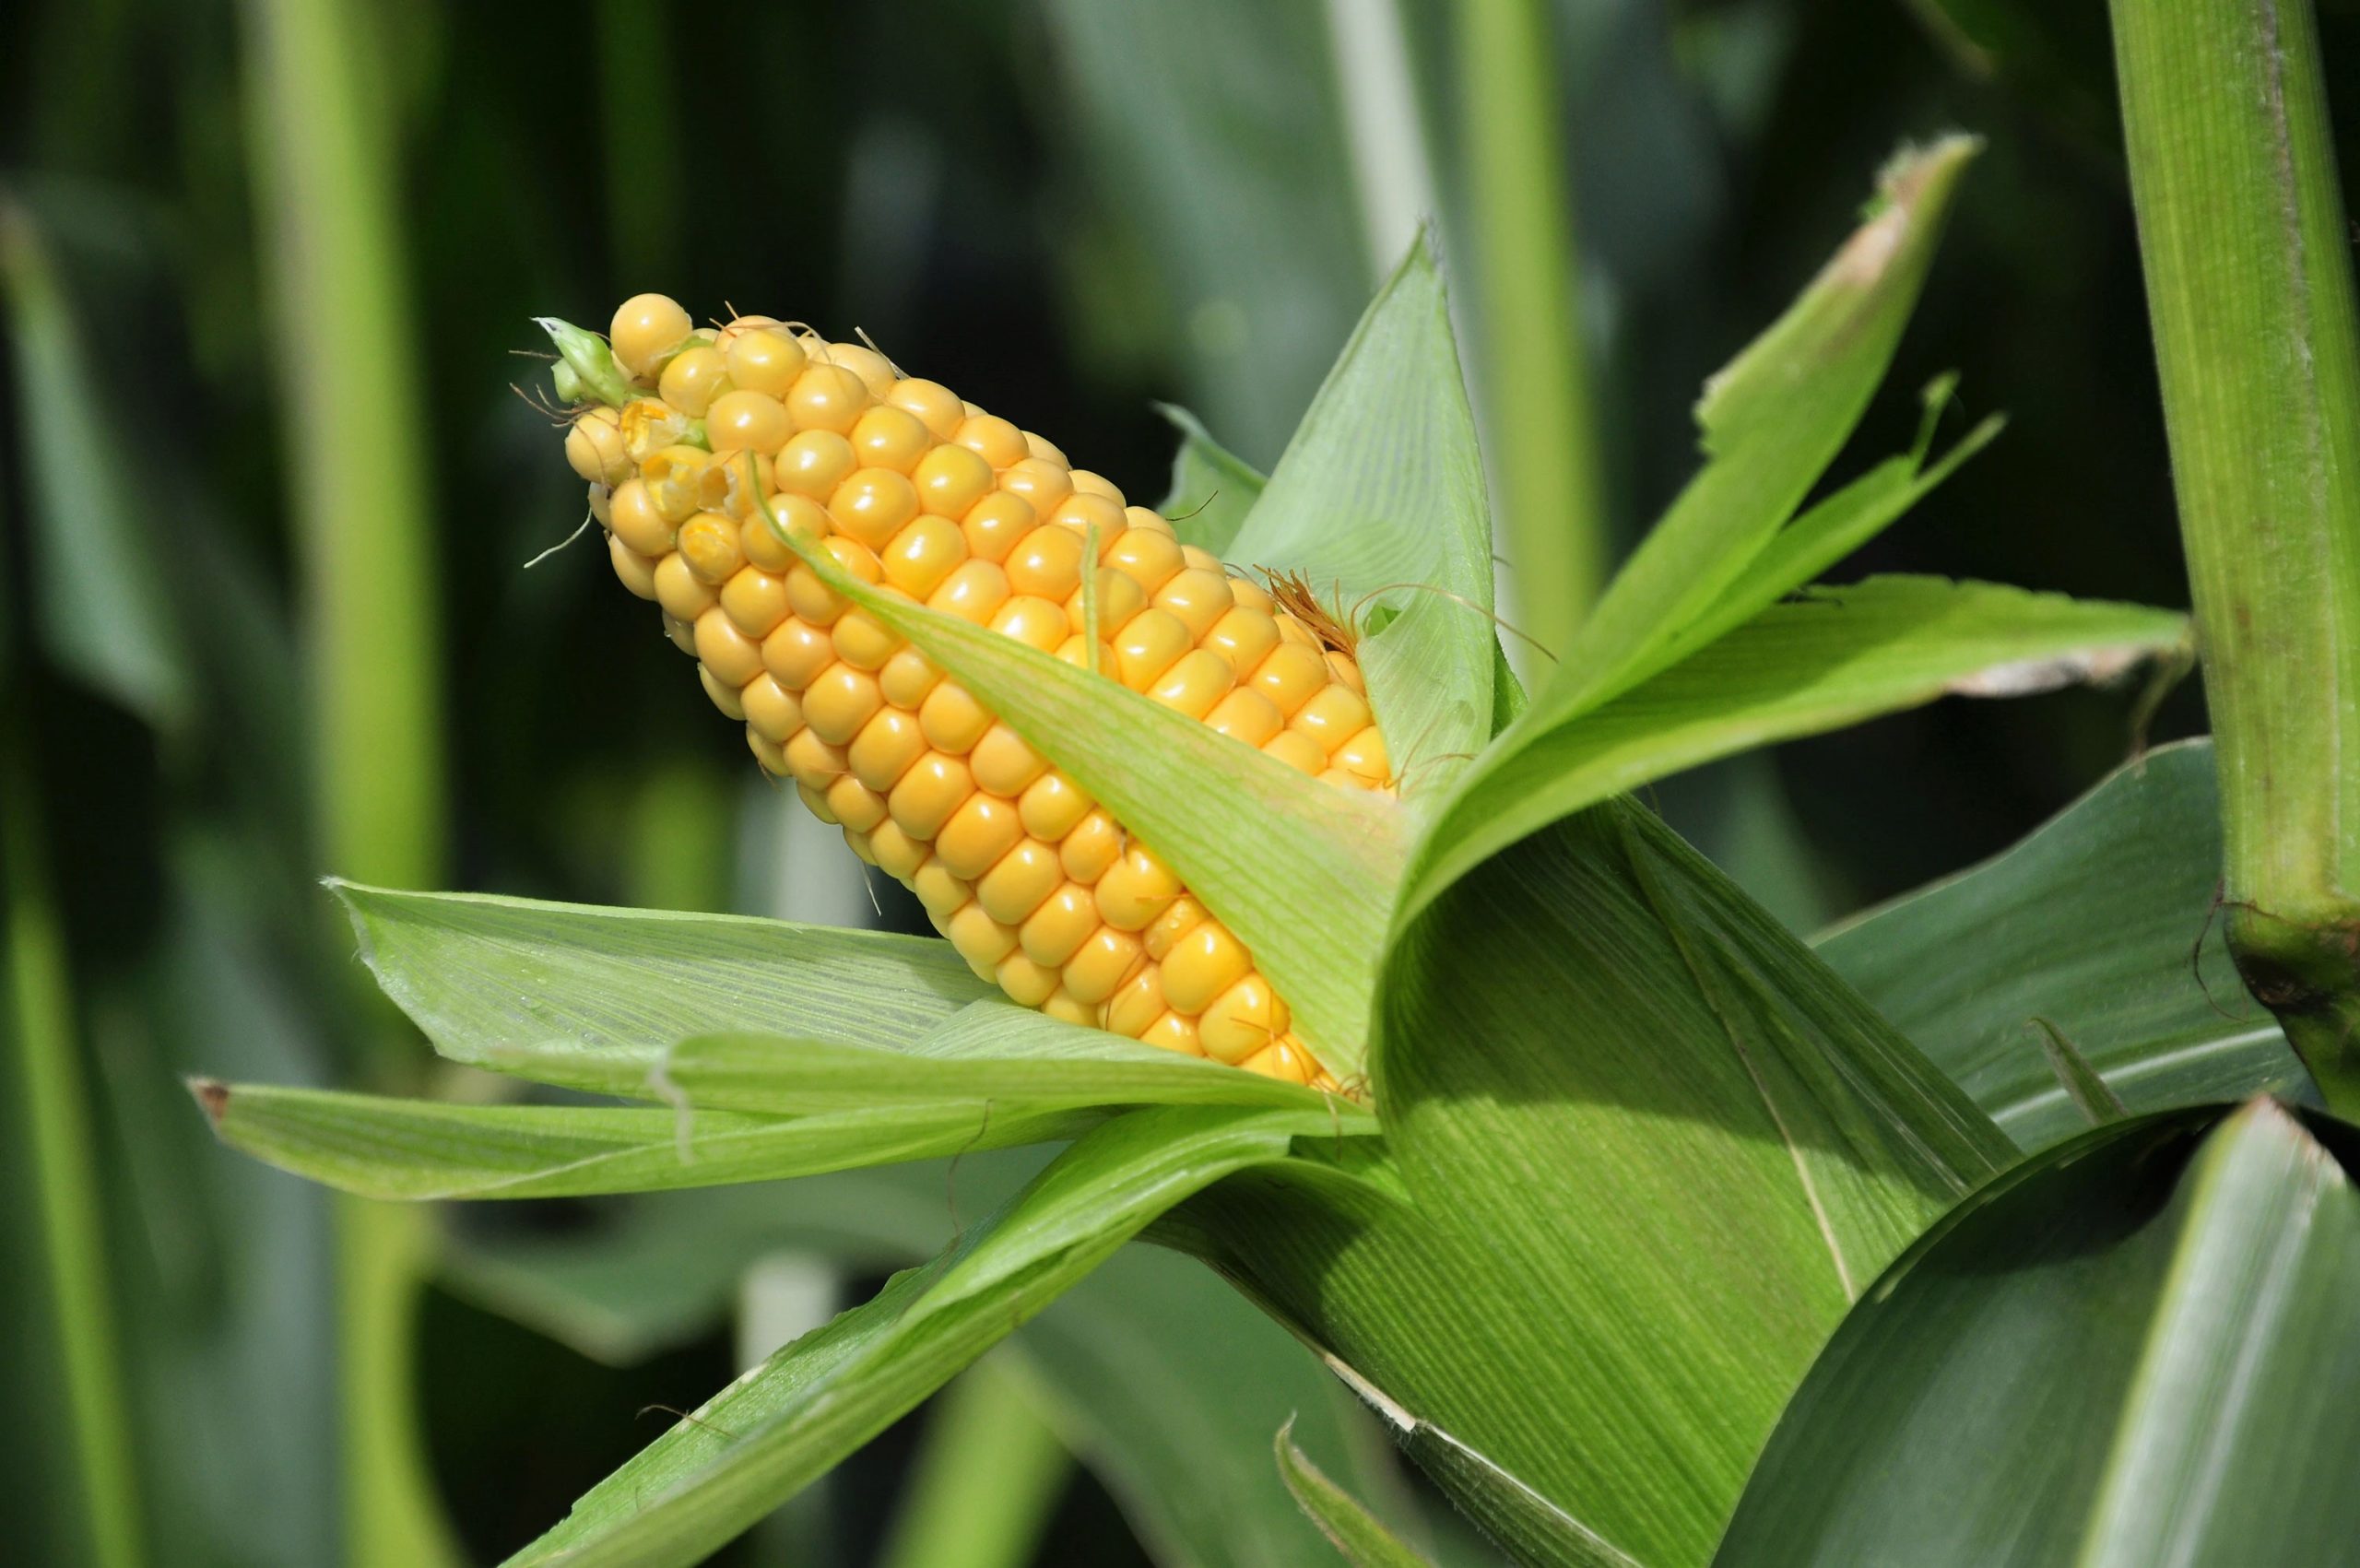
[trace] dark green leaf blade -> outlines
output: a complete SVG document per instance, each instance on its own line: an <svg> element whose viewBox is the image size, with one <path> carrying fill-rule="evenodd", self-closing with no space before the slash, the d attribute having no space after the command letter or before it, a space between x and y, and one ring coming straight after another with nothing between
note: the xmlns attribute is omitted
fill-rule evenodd
<svg viewBox="0 0 2360 1568"><path fill-rule="evenodd" d="M2214 911L2222 861L2213 749L2201 739L2156 749L2120 769L2049 822L1997 858L1846 923L1817 939L1820 953L2027 1149L2078 1133L2085 1124L2041 1058L2034 1020L2046 1019L2064 1033L2133 1113L2304 1088L2307 1079L2273 1020L2248 998L2218 940Z"/></svg>

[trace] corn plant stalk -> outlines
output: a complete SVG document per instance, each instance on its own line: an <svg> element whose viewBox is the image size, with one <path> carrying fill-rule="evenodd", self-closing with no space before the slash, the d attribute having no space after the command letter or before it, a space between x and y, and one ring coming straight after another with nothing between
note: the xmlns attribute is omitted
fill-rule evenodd
<svg viewBox="0 0 2360 1568"><path fill-rule="evenodd" d="M39 1179L38 1228L45 1258L51 1324L65 1396L61 1446L69 1450L80 1493L82 1539L97 1568L132 1568L142 1560L142 1509L120 1371L121 1358L104 1256L104 1230L91 1136L74 1037L65 946L43 860L43 835L26 758L31 754L21 722L0 728L0 993L8 1002L0 1034L15 1062L10 1100L19 1112L18 1131Z"/></svg>
<svg viewBox="0 0 2360 1568"><path fill-rule="evenodd" d="M2315 21L2306 0L2115 0L2112 12L2126 134L2174 470L2221 768L2229 942L2249 989L2279 1017L2333 1108L2360 1113L2360 336Z"/></svg>
<svg viewBox="0 0 2360 1568"><path fill-rule="evenodd" d="M293 509L305 579L314 709L316 843L327 867L395 884L427 885L442 864L440 671L428 532L426 457L395 211L392 136L379 82L368 73L367 16L346 0L254 0L246 8L248 112L266 256L277 299L281 386L296 481ZM338 1211L338 1351L347 1562L412 1565L455 1560L418 1442L409 1333L423 1258L427 1216L347 1200ZM398 1034L377 1020L369 1071L381 1082L403 1076Z"/></svg>
<svg viewBox="0 0 2360 1568"><path fill-rule="evenodd" d="M1458 88L1478 293L1476 369L1506 556L1514 571L1518 624L1544 649L1563 654L1606 578L1605 511L1592 400L1574 293L1577 265L1560 124L1554 43L1540 0L1476 0L1459 11Z"/></svg>

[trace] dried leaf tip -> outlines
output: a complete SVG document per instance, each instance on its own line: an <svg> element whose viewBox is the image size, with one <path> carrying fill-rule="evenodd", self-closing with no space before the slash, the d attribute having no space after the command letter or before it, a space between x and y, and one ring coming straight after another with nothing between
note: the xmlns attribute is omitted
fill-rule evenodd
<svg viewBox="0 0 2360 1568"><path fill-rule="evenodd" d="M230 1096L230 1086L218 1080L201 1077L192 1077L186 1080L186 1085L204 1111L210 1124L218 1128L225 1117Z"/></svg>

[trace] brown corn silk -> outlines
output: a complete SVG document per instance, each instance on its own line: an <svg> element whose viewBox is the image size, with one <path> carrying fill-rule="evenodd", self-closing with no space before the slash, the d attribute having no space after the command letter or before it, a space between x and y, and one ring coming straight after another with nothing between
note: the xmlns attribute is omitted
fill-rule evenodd
<svg viewBox="0 0 2360 1568"><path fill-rule="evenodd" d="M1170 523L1032 434L925 379L903 376L880 353L758 316L699 333L671 301L642 295L618 312L611 343L638 397L576 412L566 441L626 587L656 604L715 706L744 725L752 753L867 860L907 885L976 973L1052 1016L1286 1079L1332 1087L1248 951L1146 845L924 654L821 583L773 529L817 541L848 572L884 593L959 616L1087 668L1085 555L1094 539L1098 672L1339 788L1389 791L1391 769L1346 636L1331 618L1296 613L1300 584L1281 582L1280 598L1176 537Z"/></svg>

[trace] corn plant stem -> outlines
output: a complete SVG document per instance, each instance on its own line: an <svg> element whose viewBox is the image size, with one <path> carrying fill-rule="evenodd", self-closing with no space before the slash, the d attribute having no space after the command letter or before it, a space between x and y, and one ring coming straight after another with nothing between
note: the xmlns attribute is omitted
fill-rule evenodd
<svg viewBox="0 0 2360 1568"><path fill-rule="evenodd" d="M1541 0L1469 0L1458 9L1458 104L1476 289L1476 381L1518 623L1542 648L1563 651L1602 587L1608 568L1604 491L1590 384L1575 297L1577 268L1552 33Z"/></svg>
<svg viewBox="0 0 2360 1568"><path fill-rule="evenodd" d="M35 1220L46 1267L53 1355L66 1392L62 1435L74 1461L87 1549L99 1568L131 1568L142 1560L142 1512L104 1253L104 1229L91 1127L76 1046L67 959L51 890L23 725L0 714L0 946L7 1015L0 1023L0 1043L9 1046L20 1142L38 1183Z"/></svg>
<svg viewBox="0 0 2360 1568"><path fill-rule="evenodd" d="M2332 1108L2360 1117L2360 328L2315 21L2307 0L2113 0L2112 15L2126 136L2174 472L2221 772L2229 943L2249 989L2277 1014Z"/></svg>
<svg viewBox="0 0 2360 1568"><path fill-rule="evenodd" d="M314 734L314 811L323 868L401 887L431 883L442 860L440 674L428 523L425 417L400 258L392 126L383 81L371 74L370 15L351 0L249 0L245 7L249 126L266 259L274 289L295 525L303 571ZM346 1201L337 1205L338 1390L346 1562L359 1568L454 1562L457 1556L427 1475L418 1423L409 1341L427 1246L427 1215ZM389 1014L373 1010L356 992L348 1014L368 1047L361 1076L380 1086L397 1085L416 1070Z"/></svg>
<svg viewBox="0 0 2360 1568"><path fill-rule="evenodd" d="M1034 1560L1039 1542L1071 1468L1068 1450L1039 1413L1035 1395L1002 1358L990 1358L963 1373L938 1401L887 1540L878 1561L881 1568L1017 1568Z"/></svg>

